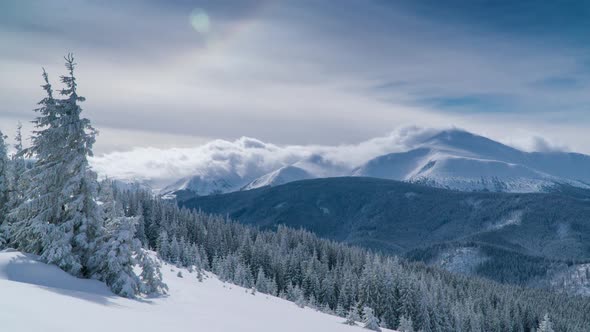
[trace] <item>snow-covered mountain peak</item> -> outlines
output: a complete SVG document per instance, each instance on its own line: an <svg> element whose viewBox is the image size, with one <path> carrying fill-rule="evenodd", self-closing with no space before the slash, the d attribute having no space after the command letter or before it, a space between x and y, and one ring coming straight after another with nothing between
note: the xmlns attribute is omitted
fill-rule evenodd
<svg viewBox="0 0 590 332"><path fill-rule="evenodd" d="M554 151L548 152L526 152L482 136L458 129L438 130L419 130L415 129L397 132L385 137L369 140L356 145L326 146L280 146L245 137L232 141L216 140L194 149L177 149L170 151L149 150L150 161L141 167L147 169L140 177L132 171L132 165L142 165L134 158L141 157L141 150L126 155L120 153L95 163L99 171L116 180L128 180L136 177L162 194L168 194L180 190L187 190L199 195L206 195L278 185L298 180L343 176L363 176L422 183L434 186L462 190L480 190L534 192L546 190L558 183L584 187L590 186L590 155ZM110 168L115 168L118 174L108 174Z"/></svg>
<svg viewBox="0 0 590 332"><path fill-rule="evenodd" d="M421 183L432 186L468 191L477 190L519 192L534 192L545 191L560 183L581 187L590 187L590 156L561 152L525 152L481 136L464 131L454 129L439 132L417 143L414 148L404 152L392 153L372 159L355 170L353 174L357 176L366 176Z"/></svg>

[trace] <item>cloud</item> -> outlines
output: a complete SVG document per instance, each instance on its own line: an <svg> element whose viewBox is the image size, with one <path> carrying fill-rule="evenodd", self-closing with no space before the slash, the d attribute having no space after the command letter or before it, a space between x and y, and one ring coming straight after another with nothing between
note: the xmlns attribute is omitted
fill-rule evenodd
<svg viewBox="0 0 590 332"><path fill-rule="evenodd" d="M533 151L542 152L561 152L568 151L568 150L567 146L563 145L558 145L554 144L543 138L538 136L536 136L532 138L533 143L531 147Z"/></svg>
<svg viewBox="0 0 590 332"><path fill-rule="evenodd" d="M325 145L277 145L246 137L231 141L217 139L192 148L175 148L169 149L147 148L136 148L126 152L114 152L91 158L91 165L101 176L121 180L131 180L148 183L156 188L160 188L184 177L196 175L209 176L221 174L235 174L243 178L255 178L284 166L307 160L313 163L323 163L344 174L367 160L382 154L407 150L431 136L439 130L408 127L393 132L386 136L370 139L357 144L331 146Z"/></svg>
<svg viewBox="0 0 590 332"><path fill-rule="evenodd" d="M515 10L508 18L509 24L493 21L488 17L506 17L501 6L493 6L494 15L488 16L486 7L470 8L477 5L442 6L427 2L426 8L416 8L414 2L360 1L342 0L336 11L333 4L307 0L289 1L139 1L15 1L0 4L0 38L5 46L0 49L0 127L5 128L31 119L35 102L41 99L40 67L45 66L54 81L63 69L61 56L68 51L75 51L78 58L80 91L87 99L83 106L86 114L102 132L98 145L100 152L127 150L135 146L164 148L189 145L214 138L233 141L242 136L254 137L284 145L339 145L368 140L403 125L430 127L456 125L509 141L511 132L545 130L552 135L563 137L568 146L590 150L578 137L590 123L588 108L589 96L583 89L563 88L570 83L550 78L571 78L583 86L588 79L585 51L571 39L557 40L549 46L535 35L522 30L517 19L523 10ZM211 19L210 34L197 33L190 25L189 17L195 7L203 9ZM546 82L542 91L530 82ZM470 19L469 14L475 12L482 20ZM525 19L532 20L548 16L530 15ZM541 13L554 13L553 7Z"/></svg>

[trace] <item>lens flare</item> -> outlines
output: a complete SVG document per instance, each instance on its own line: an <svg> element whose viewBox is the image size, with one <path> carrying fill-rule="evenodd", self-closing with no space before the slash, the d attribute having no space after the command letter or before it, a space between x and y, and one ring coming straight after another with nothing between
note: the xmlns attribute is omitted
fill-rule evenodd
<svg viewBox="0 0 590 332"><path fill-rule="evenodd" d="M206 34L210 29L210 19L208 14L203 10L199 8L197 8L192 11L190 15L190 23L194 29L198 32L202 34Z"/></svg>

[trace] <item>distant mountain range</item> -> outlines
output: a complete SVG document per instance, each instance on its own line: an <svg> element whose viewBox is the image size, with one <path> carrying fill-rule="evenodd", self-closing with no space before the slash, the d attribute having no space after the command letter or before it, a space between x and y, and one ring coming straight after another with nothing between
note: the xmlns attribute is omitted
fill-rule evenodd
<svg viewBox="0 0 590 332"><path fill-rule="evenodd" d="M569 285L568 291L590 295L590 264L583 264L590 262L590 190L560 184L550 193L520 193L464 192L435 188L417 184L363 177L343 177L297 181L282 185L219 195L195 196L182 192L178 199L181 206L230 217L243 223L273 229L280 225L307 229L325 238L386 252L404 255L411 259L442 266L452 271L482 276L499 281L523 285L560 288Z"/></svg>
<svg viewBox="0 0 590 332"><path fill-rule="evenodd" d="M165 195L181 190L188 190L198 195L207 195L254 189L267 186L275 186L299 180L319 178L350 176L369 177L424 184L428 186L465 191L520 192L547 192L559 185L568 185L583 188L590 188L590 156L576 153L560 152L525 152L478 135L460 130L447 130L434 133L416 142L406 151L390 153L373 158L353 167L346 166L331 161L328 156L317 154L286 164L279 165L269 171L260 167L250 167L245 170L238 167L214 167L201 170L196 174L180 179L160 191Z"/></svg>

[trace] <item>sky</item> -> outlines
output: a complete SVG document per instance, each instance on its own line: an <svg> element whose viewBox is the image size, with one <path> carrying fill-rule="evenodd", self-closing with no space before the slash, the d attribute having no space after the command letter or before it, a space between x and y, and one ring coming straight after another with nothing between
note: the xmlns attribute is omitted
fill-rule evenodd
<svg viewBox="0 0 590 332"><path fill-rule="evenodd" d="M64 74L63 55L74 52L78 65L79 93L88 99L83 103L84 113L100 132L95 149L98 155L141 148L182 148L198 146L216 139L235 141L245 136L280 145L346 145L367 141L409 126L428 128L462 128L528 150L560 149L590 153L590 32L590 4L586 1L472 1L304 0L167 0L78 0L3 0L0 7L0 129L11 136L19 120L28 131L36 103L43 97L41 68L46 68L54 85L59 87L59 75Z"/></svg>

